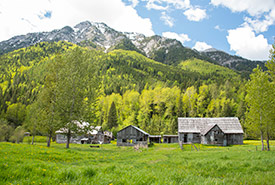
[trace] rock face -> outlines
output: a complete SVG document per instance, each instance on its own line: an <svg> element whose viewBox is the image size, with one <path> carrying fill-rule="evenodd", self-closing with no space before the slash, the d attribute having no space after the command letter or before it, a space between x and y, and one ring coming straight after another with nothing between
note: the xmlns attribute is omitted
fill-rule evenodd
<svg viewBox="0 0 275 185"><path fill-rule="evenodd" d="M224 52L212 48L202 52L199 52L190 48L183 46L179 41L155 35L156 36L146 37L145 35L137 33L121 32L114 30L103 23L99 23L86 21L78 24L72 28L68 26L61 29L57 29L50 32L46 32L30 33L25 35L15 36L8 40L0 42L0 55L17 49L33 45L40 42L68 41L83 46L87 46L100 49L106 52L116 49L133 50L141 53L148 57L157 61L171 65L176 65L182 61L192 58L197 58L228 67L232 69L250 71L259 64L259 65L263 66L263 62L257 61L252 61L239 57L230 55Z"/></svg>
<svg viewBox="0 0 275 185"><path fill-rule="evenodd" d="M252 61L238 56L234 56L229 54L222 51L217 50L213 48L211 48L201 52L201 54L206 56L217 62L219 64L223 66L225 66L229 68L234 69L238 71L252 71L258 65L262 67L262 68L266 68L265 67L264 65L265 61Z"/></svg>

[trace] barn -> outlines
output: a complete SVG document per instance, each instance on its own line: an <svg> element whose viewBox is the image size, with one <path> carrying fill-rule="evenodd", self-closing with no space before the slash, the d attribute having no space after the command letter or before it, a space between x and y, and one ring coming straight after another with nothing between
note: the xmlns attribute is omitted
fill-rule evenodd
<svg viewBox="0 0 275 185"><path fill-rule="evenodd" d="M243 144L243 130L241 125L237 117L222 117L220 118L178 118L178 135L180 143L195 143L208 144L224 146L231 145L239 144Z"/></svg>
<svg viewBox="0 0 275 185"><path fill-rule="evenodd" d="M139 144L137 145L142 145L146 147L148 146L148 142L149 134L141 129L135 126L131 125L130 125L126 127L119 131L118 130L117 137L117 146L133 146Z"/></svg>

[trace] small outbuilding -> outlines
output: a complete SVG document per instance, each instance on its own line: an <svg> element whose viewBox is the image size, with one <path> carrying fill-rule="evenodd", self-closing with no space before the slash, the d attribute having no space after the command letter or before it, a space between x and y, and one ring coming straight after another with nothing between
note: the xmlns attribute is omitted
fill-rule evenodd
<svg viewBox="0 0 275 185"><path fill-rule="evenodd" d="M178 143L178 135L163 135L163 143Z"/></svg>
<svg viewBox="0 0 275 185"><path fill-rule="evenodd" d="M87 122L72 121L73 125L74 123L78 131L76 133L72 132L72 135L70 139L70 143L85 144L105 144L110 143L112 137L112 133L107 131L103 132L102 127L100 126L95 126L97 127L92 126ZM66 135L68 131L66 128L62 128L55 132L56 134L56 142L59 143L66 143L67 141L67 137Z"/></svg>
<svg viewBox="0 0 275 185"><path fill-rule="evenodd" d="M149 138L149 143L161 143L161 135L150 135Z"/></svg>
<svg viewBox="0 0 275 185"><path fill-rule="evenodd" d="M146 147L148 146L148 142L149 134L141 129L135 126L131 125L130 125L126 127L117 132L117 146L131 146L138 145Z"/></svg>
<svg viewBox="0 0 275 185"><path fill-rule="evenodd" d="M224 146L238 144L243 144L243 130L241 125L237 117L223 117L219 118L178 118L178 135L180 143L195 143L208 144Z"/></svg>

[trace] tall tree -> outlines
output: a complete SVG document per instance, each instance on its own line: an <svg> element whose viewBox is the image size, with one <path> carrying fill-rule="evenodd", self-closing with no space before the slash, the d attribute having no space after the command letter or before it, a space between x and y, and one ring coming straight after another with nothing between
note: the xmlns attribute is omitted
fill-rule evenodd
<svg viewBox="0 0 275 185"><path fill-rule="evenodd" d="M95 93L97 88L97 84L96 65L93 57L91 53L86 50L77 47L61 57L62 67L58 72L59 77L56 84L57 93L56 98L57 108L62 126L67 132L67 139L66 148L69 148L70 140L73 133L77 134L78 130L75 124L75 121L84 121L86 115L88 114L85 112L90 110L89 108L93 101L95 96L89 96L90 93Z"/></svg>
<svg viewBox="0 0 275 185"><path fill-rule="evenodd" d="M270 103L272 102L270 94L275 93L271 91L269 77L267 73L265 72L258 66L258 67L254 69L252 75L251 73L250 78L251 80L246 84L247 91L246 102L247 100L248 108L246 114L246 122L249 124L250 128L260 132L262 146L262 150L264 150L264 133L268 134L267 130L270 120L272 116L272 112L270 109ZM268 140L268 144L269 146L269 142Z"/></svg>
<svg viewBox="0 0 275 185"><path fill-rule="evenodd" d="M117 111L116 106L114 102L115 101L113 101L109 110L108 119L107 125L108 129L112 129L118 126Z"/></svg>

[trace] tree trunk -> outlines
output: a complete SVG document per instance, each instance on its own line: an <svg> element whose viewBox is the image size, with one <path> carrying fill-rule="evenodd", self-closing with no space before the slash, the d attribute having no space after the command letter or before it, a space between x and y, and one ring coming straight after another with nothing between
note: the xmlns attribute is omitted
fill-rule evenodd
<svg viewBox="0 0 275 185"><path fill-rule="evenodd" d="M261 137L262 149L260 150L264 151L264 146L263 135L263 131L261 131Z"/></svg>
<svg viewBox="0 0 275 185"><path fill-rule="evenodd" d="M269 132L267 130L267 137L266 141L267 145L267 150L270 151L269 138Z"/></svg>
<svg viewBox="0 0 275 185"><path fill-rule="evenodd" d="M51 132L48 137L47 147L50 147L51 140L52 136Z"/></svg>
<svg viewBox="0 0 275 185"><path fill-rule="evenodd" d="M67 139L66 148L69 148L70 141L71 135L71 131L70 128L67 134Z"/></svg>
<svg viewBox="0 0 275 185"><path fill-rule="evenodd" d="M31 142L32 146L34 143L34 139L35 135L33 133L32 140L32 144Z"/></svg>

